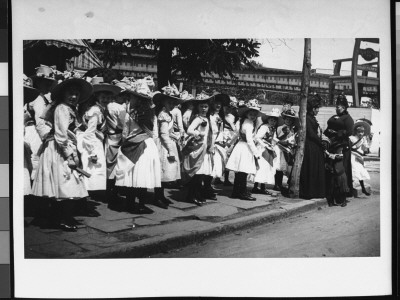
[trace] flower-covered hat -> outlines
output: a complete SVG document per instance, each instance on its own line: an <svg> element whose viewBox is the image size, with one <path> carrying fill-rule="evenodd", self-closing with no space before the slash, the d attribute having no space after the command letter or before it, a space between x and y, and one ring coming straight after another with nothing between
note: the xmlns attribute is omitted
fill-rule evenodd
<svg viewBox="0 0 400 300"><path fill-rule="evenodd" d="M238 112L239 117L243 117L248 111L253 110L258 112L258 116L259 116L263 114L261 111L261 107L256 99L251 99L253 100L249 100L243 107L239 107Z"/></svg>
<svg viewBox="0 0 400 300"><path fill-rule="evenodd" d="M272 110L268 113L264 114L262 117L262 121L263 123L267 123L269 118L276 118L277 122L277 125L275 126L280 126L284 124L283 120L281 116L280 110L277 108L272 108Z"/></svg>
<svg viewBox="0 0 400 300"><path fill-rule="evenodd" d="M175 104L174 105L180 104L184 102L184 101L180 96L179 90L178 90L174 84L172 86L170 85L166 86L162 88L163 93L156 93L154 94L152 99L154 104L158 106L159 104L160 106L162 102L167 99L169 100L173 100Z"/></svg>

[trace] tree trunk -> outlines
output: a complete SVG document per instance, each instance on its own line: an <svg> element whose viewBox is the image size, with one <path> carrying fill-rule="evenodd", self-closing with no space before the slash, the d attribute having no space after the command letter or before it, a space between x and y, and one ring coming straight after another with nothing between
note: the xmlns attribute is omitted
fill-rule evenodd
<svg viewBox="0 0 400 300"><path fill-rule="evenodd" d="M311 58L311 41L310 37L305 39L304 53L303 68L300 104L299 115L300 122L300 126L297 149L296 153L295 160L292 172L292 177L290 181L289 194L291 198L299 198L300 173L304 155L304 148L306 136L306 120L307 102L307 98L309 90L310 82Z"/></svg>
<svg viewBox="0 0 400 300"><path fill-rule="evenodd" d="M157 89L159 90L163 87L167 85L171 77L172 59L172 55L173 45L171 40L166 40L160 39L159 41L158 39L159 47L157 63Z"/></svg>

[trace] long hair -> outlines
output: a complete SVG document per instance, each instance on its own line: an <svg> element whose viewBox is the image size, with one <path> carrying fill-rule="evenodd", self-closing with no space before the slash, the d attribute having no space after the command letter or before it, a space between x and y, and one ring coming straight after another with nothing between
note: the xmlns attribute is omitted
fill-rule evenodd
<svg viewBox="0 0 400 300"><path fill-rule="evenodd" d="M78 107L77 112L77 116L81 119L83 119L83 117L86 111L93 106L96 105L97 99L97 97L93 94L84 102L79 104Z"/></svg>
<svg viewBox="0 0 400 300"><path fill-rule="evenodd" d="M195 103L193 109L191 116L189 120L189 127L193 120L199 115L199 111L198 107L201 103L199 100L199 103ZM206 103L209 105L209 108L207 112L206 117L210 123L210 108L211 106L209 102Z"/></svg>
<svg viewBox="0 0 400 300"><path fill-rule="evenodd" d="M248 119L247 115L249 111L245 113L240 119L239 134L242 128L243 122L244 124L245 119ZM253 133L255 132L256 128L257 118L253 121Z"/></svg>
<svg viewBox="0 0 400 300"><path fill-rule="evenodd" d="M218 114L221 119L223 124L223 128L225 128L226 122L225 117L225 113L221 102L221 108L218 113ZM210 115L214 113L215 111L214 106L212 101L210 104L210 110L209 108Z"/></svg>

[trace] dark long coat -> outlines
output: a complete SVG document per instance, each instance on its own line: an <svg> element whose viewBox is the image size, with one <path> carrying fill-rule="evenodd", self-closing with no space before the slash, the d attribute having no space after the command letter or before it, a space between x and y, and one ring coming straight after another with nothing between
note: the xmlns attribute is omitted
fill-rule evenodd
<svg viewBox="0 0 400 300"><path fill-rule="evenodd" d="M335 115L330 118L327 122L327 130L331 129L337 132L336 137L339 140L343 141L344 145L343 152L343 163L345 171L347 178L348 187L351 193L353 186L351 159L351 153L349 137L352 135L353 131L354 121L346 110L343 114L339 115Z"/></svg>
<svg viewBox="0 0 400 300"><path fill-rule="evenodd" d="M325 198L326 193L325 188L325 165L323 147L318 132L319 125L314 116L307 114L306 119L306 136L303 161L300 174L300 187L299 196L304 199L319 198Z"/></svg>

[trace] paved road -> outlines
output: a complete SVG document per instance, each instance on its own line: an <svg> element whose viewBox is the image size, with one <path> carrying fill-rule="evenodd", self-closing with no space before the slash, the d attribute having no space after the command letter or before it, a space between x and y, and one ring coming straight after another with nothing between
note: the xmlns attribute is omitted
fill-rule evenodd
<svg viewBox="0 0 400 300"><path fill-rule="evenodd" d="M207 240L200 243L153 256L162 258L180 257L197 258L201 257L208 258L214 258L229 257L233 258L268 257L272 258L289 257L355 257L380 256L380 214L380 198L378 192L368 197L351 198L347 207L326 207L276 222ZM371 170L371 186L374 191L379 191L379 173Z"/></svg>

